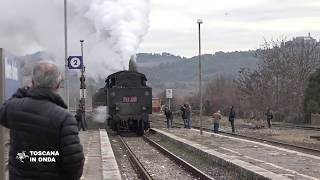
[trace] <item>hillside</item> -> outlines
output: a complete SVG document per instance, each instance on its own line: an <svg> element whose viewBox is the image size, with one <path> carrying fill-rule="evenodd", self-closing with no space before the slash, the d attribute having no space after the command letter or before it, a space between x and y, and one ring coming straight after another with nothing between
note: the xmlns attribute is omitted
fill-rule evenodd
<svg viewBox="0 0 320 180"><path fill-rule="evenodd" d="M190 58L186 58L178 56L171 55L167 53L159 54L147 54L137 54L137 61L140 71L146 75L150 83L157 93L161 91L166 88L178 89L185 94L197 91L198 75L198 56ZM218 52L214 54L206 54L202 56L202 73L204 82L217 75L223 75L235 77L241 67L255 68L257 60L253 55L255 51L244 51L240 52L236 51L237 52L230 52L226 53L222 52Z"/></svg>
<svg viewBox="0 0 320 180"><path fill-rule="evenodd" d="M148 79L149 85L154 89L153 94L156 95L161 92L162 92L167 88L173 88L174 90L178 90L180 95L189 95L190 93L197 92L198 82L198 57L187 58L173 55L168 53L157 54L155 53L139 53L137 56L137 62L140 72L144 73ZM217 75L223 75L235 77L241 67L246 67L255 68L257 60L253 55L255 51L244 51L240 52L236 51L237 52L230 52L226 53L222 52L218 52L214 54L206 54L202 56L202 71L204 83L210 79ZM30 79L31 71L34 64L40 60L45 59L54 59L51 55L45 52L37 52L37 53L21 57L23 76ZM88 81L88 93L93 92L102 87L104 83L104 78L96 82L92 79ZM79 79L77 74L70 73L69 78L71 83L70 85L70 89L79 89ZM72 101L79 96L79 90L71 92L71 97Z"/></svg>

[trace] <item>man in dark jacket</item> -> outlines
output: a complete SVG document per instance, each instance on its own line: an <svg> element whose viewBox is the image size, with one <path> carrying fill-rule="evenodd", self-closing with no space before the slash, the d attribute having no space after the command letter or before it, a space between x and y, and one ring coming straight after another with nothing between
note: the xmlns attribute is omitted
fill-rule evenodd
<svg viewBox="0 0 320 180"><path fill-rule="evenodd" d="M172 128L173 115L171 110L167 107L165 107L164 113L166 117L167 121L167 128Z"/></svg>
<svg viewBox="0 0 320 180"><path fill-rule="evenodd" d="M84 160L83 150L78 135L77 123L73 116L66 109L67 107L62 99L57 93L62 78L58 69L54 64L47 62L39 62L35 67L33 71L32 86L30 89L18 89L17 93L9 100L2 105L0 109L0 124L10 129L9 175L9 180L76 180L80 179L83 170Z"/></svg>
<svg viewBox="0 0 320 180"><path fill-rule="evenodd" d="M188 125L186 125L189 130L191 127L191 106L188 104L183 105L185 106L185 112L186 124Z"/></svg>
<svg viewBox="0 0 320 180"><path fill-rule="evenodd" d="M184 128L187 128L187 123L186 110L185 105L182 105L180 108L182 120L183 120Z"/></svg>
<svg viewBox="0 0 320 180"><path fill-rule="evenodd" d="M235 131L234 120L235 122L235 113L234 108L232 105L229 113L229 121L231 125L232 129L233 134Z"/></svg>
<svg viewBox="0 0 320 180"><path fill-rule="evenodd" d="M268 128L271 128L271 121L273 118L273 114L271 110L271 109L268 108L267 112L266 113L267 118Z"/></svg>
<svg viewBox="0 0 320 180"><path fill-rule="evenodd" d="M84 115L83 110L80 103L79 103L78 107L76 111L75 118L78 124L79 132L82 128L83 131L86 131L86 129L84 121L84 117L83 117Z"/></svg>

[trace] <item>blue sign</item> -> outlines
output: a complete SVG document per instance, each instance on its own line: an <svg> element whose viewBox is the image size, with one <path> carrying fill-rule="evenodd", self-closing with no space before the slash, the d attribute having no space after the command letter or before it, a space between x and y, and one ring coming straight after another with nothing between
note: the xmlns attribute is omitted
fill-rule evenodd
<svg viewBox="0 0 320 180"><path fill-rule="evenodd" d="M68 59L68 65L69 69L81 69L83 65L83 61L82 56L69 56Z"/></svg>
<svg viewBox="0 0 320 180"><path fill-rule="evenodd" d="M16 92L17 89L21 87L22 84L20 70L20 61L13 55L7 51L5 51L4 56L4 62L3 60L4 65L5 77L5 99L9 99L12 95L12 94Z"/></svg>

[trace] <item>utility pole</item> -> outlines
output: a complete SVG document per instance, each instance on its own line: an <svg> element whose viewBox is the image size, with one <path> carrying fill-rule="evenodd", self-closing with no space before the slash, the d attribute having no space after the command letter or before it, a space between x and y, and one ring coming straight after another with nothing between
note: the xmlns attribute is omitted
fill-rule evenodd
<svg viewBox="0 0 320 180"><path fill-rule="evenodd" d="M64 83L65 93L65 97L67 102L68 109L70 109L69 106L69 88L68 71L68 47L67 42L68 44L67 27L67 0L64 0L64 29L65 45L65 78Z"/></svg>
<svg viewBox="0 0 320 180"><path fill-rule="evenodd" d="M202 18L197 20L198 26L199 42L199 87L200 103L200 113L199 117L200 125L200 132L201 136L203 134L202 123L202 80L201 73L202 75L201 68L201 34L200 27L203 22Z"/></svg>
<svg viewBox="0 0 320 180"><path fill-rule="evenodd" d="M84 40L80 40L81 46L81 53L83 64L81 68L80 86L81 94L81 105L83 112L83 122L85 126L86 122L85 124L86 120L85 115L86 114L85 111L86 110L85 105L86 104L85 101L86 91L85 76L84 77L85 70L83 54L83 46Z"/></svg>
<svg viewBox="0 0 320 180"><path fill-rule="evenodd" d="M5 153L5 132L4 134L5 128L0 126L0 180L5 180L6 176L5 169L6 171L5 162L5 156L7 156ZM4 59L4 51L1 47L0 49L0 75L1 73L0 82L0 101L1 105L3 103L5 99L4 95L5 87L5 80Z"/></svg>

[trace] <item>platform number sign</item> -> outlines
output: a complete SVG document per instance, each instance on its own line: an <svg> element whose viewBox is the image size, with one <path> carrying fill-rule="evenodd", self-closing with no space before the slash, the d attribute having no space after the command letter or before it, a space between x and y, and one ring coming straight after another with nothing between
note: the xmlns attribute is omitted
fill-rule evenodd
<svg viewBox="0 0 320 180"><path fill-rule="evenodd" d="M83 61L82 56L69 56L68 61L68 65L69 69L81 69L83 65Z"/></svg>

